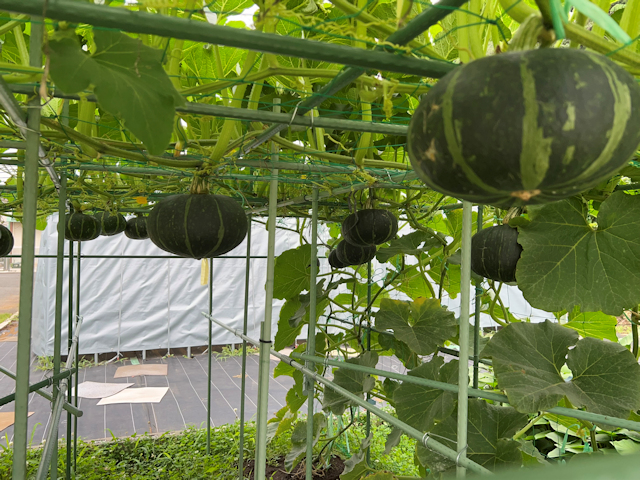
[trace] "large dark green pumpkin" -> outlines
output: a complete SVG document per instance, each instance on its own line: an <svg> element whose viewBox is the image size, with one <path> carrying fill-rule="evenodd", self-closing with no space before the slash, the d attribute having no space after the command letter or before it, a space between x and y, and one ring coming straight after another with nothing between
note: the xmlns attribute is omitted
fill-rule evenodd
<svg viewBox="0 0 640 480"><path fill-rule="evenodd" d="M97 238L100 234L100 223L95 217L78 212L74 212L66 215L65 224L65 239L73 241L88 241Z"/></svg>
<svg viewBox="0 0 640 480"><path fill-rule="evenodd" d="M163 250L181 256L199 259L215 257L231 251L241 243L246 236L248 225L245 213L240 204L231 198L220 195L198 194L183 194L169 197L156 204L147 218L147 231L152 242Z"/></svg>
<svg viewBox="0 0 640 480"><path fill-rule="evenodd" d="M140 240L149 238L147 230L147 222L145 217L141 216L137 216L127 220L126 225L124 232L127 237L131 239Z"/></svg>
<svg viewBox="0 0 640 480"><path fill-rule="evenodd" d="M339 260L337 256L337 250L333 249L330 253L328 257L328 259L329 263L333 270L334 269L341 269L349 266L349 264L344 263Z"/></svg>
<svg viewBox="0 0 640 480"><path fill-rule="evenodd" d="M474 235L471 242L471 270L480 276L501 282L516 282L516 266L523 249L517 241L519 231L507 225L499 225L482 230Z"/></svg>
<svg viewBox="0 0 640 480"><path fill-rule="evenodd" d="M337 260L342 264L355 266L363 264L368 262L374 258L376 253L376 245L362 247L353 245L343 240L337 246L335 251Z"/></svg>
<svg viewBox="0 0 640 480"><path fill-rule="evenodd" d="M10 253L14 245L14 239L12 234L9 229L2 225L0 225L0 257L4 257Z"/></svg>
<svg viewBox="0 0 640 480"><path fill-rule="evenodd" d="M351 214L343 221L341 231L344 240L354 245L361 246L379 245L392 239L396 236L398 229L398 223L396 218L392 213L382 209L366 209Z"/></svg>
<svg viewBox="0 0 640 480"><path fill-rule="evenodd" d="M408 134L408 149L413 169L428 186L444 194L474 202L506 207L517 205L544 203L572 196L593 186L615 173L631 158L640 142L640 87L632 76L604 56L579 50L547 48L485 57L455 69L440 80L421 101L412 118Z"/></svg>
<svg viewBox="0 0 640 480"><path fill-rule="evenodd" d="M101 235L106 236L112 236L124 232L126 227L126 220L122 214L118 213L110 213L105 211L97 214L95 216L100 223L101 231Z"/></svg>

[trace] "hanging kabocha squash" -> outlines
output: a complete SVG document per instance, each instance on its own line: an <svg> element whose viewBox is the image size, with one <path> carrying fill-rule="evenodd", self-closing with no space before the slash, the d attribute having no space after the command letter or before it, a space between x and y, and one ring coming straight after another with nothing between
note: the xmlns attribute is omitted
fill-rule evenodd
<svg viewBox="0 0 640 480"><path fill-rule="evenodd" d="M101 230L101 235L106 236L112 236L124 232L126 227L126 220L122 214L118 213L112 213L105 211L106 212L101 212L95 215L100 224Z"/></svg>
<svg viewBox="0 0 640 480"><path fill-rule="evenodd" d="M408 132L408 148L412 166L420 178L433 189L460 199L503 207L550 202L575 195L597 184L619 170L631 157L640 143L640 87L632 76L604 56L575 49L545 48L484 57L455 69L440 80L423 99L413 115Z"/></svg>
<svg viewBox="0 0 640 480"><path fill-rule="evenodd" d="M376 246L374 245L362 247L354 245L342 240L335 249L337 259L339 262L348 266L350 265L354 266L363 264L368 262L374 258L376 253Z"/></svg>
<svg viewBox="0 0 640 480"><path fill-rule="evenodd" d="M339 260L337 256L337 250L333 249L329 254L328 259L329 263L333 270L334 269L341 269L349 266L349 264L344 263Z"/></svg>
<svg viewBox="0 0 640 480"><path fill-rule="evenodd" d="M0 224L0 257L8 256L13 248L14 244L14 239L12 234L10 230L4 226Z"/></svg>
<svg viewBox="0 0 640 480"><path fill-rule="evenodd" d="M516 282L516 266L523 249L517 241L518 231L508 225L504 224L481 230L472 237L471 244L471 270L478 275L498 282Z"/></svg>
<svg viewBox="0 0 640 480"><path fill-rule="evenodd" d="M215 257L231 251L243 241L247 233L248 224L245 212L238 202L227 196L210 194L196 176L192 185L192 193L171 196L157 203L147 218L147 231L152 242L161 249L180 256L199 259Z"/></svg>
<svg viewBox="0 0 640 480"><path fill-rule="evenodd" d="M147 223L146 218L141 215L137 215L137 216L127 220L126 225L124 232L127 237L131 239L137 240L141 240L149 238L147 230Z"/></svg>
<svg viewBox="0 0 640 480"><path fill-rule="evenodd" d="M365 209L351 214L343 221L341 231L343 239L353 245L362 246L379 245L392 239L396 236L398 229L398 223L396 218L392 213L382 209Z"/></svg>
<svg viewBox="0 0 640 480"><path fill-rule="evenodd" d="M97 238L100 234L100 222L93 216L85 214L77 210L76 212L66 215L65 224L65 239L73 241L88 241Z"/></svg>

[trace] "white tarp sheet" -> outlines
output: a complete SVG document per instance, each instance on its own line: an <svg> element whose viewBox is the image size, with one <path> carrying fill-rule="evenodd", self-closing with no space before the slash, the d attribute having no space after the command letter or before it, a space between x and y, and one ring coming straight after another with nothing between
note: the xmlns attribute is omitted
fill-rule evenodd
<svg viewBox="0 0 640 480"><path fill-rule="evenodd" d="M80 354L119 352L206 345L208 334L207 320L200 313L208 310L208 285L201 285L201 261L190 259L128 259L107 258L103 259L83 259L81 265L80 313L84 318L80 339ZM246 240L233 251L213 261L213 316L234 328L241 329L243 322ZM37 355L53 355L56 271L56 258L39 259L35 280L34 305L33 351ZM112 237L102 237L82 244L82 255L170 255L155 246L150 240L134 241L122 234ZM260 323L264 317L265 301L266 258L253 258L251 262L248 327L248 337L259 338ZM552 314L532 308L526 301L517 287L503 285L501 297L505 305L515 317L536 322L554 318ZM57 248L57 214L50 218L42 237L40 254L55 255ZM267 256L267 232L263 224L253 223L251 256ZM300 239L298 233L276 229L276 255L299 246ZM238 343L238 337L213 324L213 345ZM387 273L386 264L380 264L374 260L372 264L373 281L382 284ZM460 295L453 299L445 293L441 303L459 316ZM279 314L284 301L273 299L273 335L275 339ZM67 301L63 305L63 346L67 344ZM68 261L64 262L63 298L68 299ZM489 315L483 313L480 320L483 327L496 326ZM330 268L326 259L321 257L320 273L328 273ZM326 241L329 229L319 224L320 237ZM408 299L404 294L394 291L391 298ZM334 294L349 292L343 285ZM319 256L325 256L325 248L319 248ZM306 339L306 327L299 336ZM412 231L405 227L400 235ZM289 220L278 219L280 225ZM439 286L432 284L436 293ZM65 241L65 254L69 245ZM361 274L366 274L366 269L361 269ZM474 300L472 289L472 312Z"/></svg>
<svg viewBox="0 0 640 480"><path fill-rule="evenodd" d="M206 345L208 340L208 322L200 313L208 310L208 285L201 285L201 260L176 258L168 259L121 259L115 258L89 259L81 261L80 315L84 317L80 338L80 354L119 352ZM234 328L241 329L243 322L246 241L225 256L213 260L213 316ZM36 355L53 355L55 306L56 258L39 259L35 280L32 347ZM102 237L82 244L82 255L170 255L155 246L150 240L131 240L123 234L111 237ZM265 300L266 258L253 258L251 262L248 327L248 335L253 338L259 338L259 326L264 316ZM57 248L57 215L52 215L42 236L40 254L55 255ZM264 225L253 222L251 256L267 256L267 232ZM299 234L277 228L275 255L299 245ZM213 324L213 345L238 343L238 337ZM64 301L62 316L63 347L67 343L68 302ZM275 299L273 303L273 337L276 332L279 313L284 301ZM63 298L68 299L68 261L64 263ZM329 271L328 262L322 258L321 272ZM243 258L226 258L230 256L239 256ZM65 242L66 254L69 242Z"/></svg>

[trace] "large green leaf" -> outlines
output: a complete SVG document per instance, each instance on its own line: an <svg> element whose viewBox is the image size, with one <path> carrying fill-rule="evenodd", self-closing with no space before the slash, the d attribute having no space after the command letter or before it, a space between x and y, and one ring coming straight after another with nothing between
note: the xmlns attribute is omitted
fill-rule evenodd
<svg viewBox="0 0 640 480"><path fill-rule="evenodd" d="M581 337L591 337L601 339L607 339L616 342L618 340L615 328L617 324L616 317L599 312L586 312L579 313L567 323L563 326L576 330Z"/></svg>
<svg viewBox="0 0 640 480"><path fill-rule="evenodd" d="M389 242L389 246L385 248L380 248L376 255L376 259L382 263L386 262L393 257L397 255L411 255L418 256L424 253L430 249L441 244L438 240L428 233L421 231L416 231Z"/></svg>
<svg viewBox="0 0 640 480"><path fill-rule="evenodd" d="M288 347L293 344L303 328L304 323L291 324L290 318L294 317L301 307L301 303L297 295L296 296L287 300L281 309L278 324L278 329L275 338L274 349L278 351Z"/></svg>
<svg viewBox="0 0 640 480"><path fill-rule="evenodd" d="M291 449L285 457L285 461L284 463L286 470L290 472L299 462L304 454L306 454L307 442L307 421L305 420L297 423L292 432L291 439ZM321 413L317 413L313 415L313 446L317 443L319 439L321 431L327 423L325 415Z"/></svg>
<svg viewBox="0 0 640 480"><path fill-rule="evenodd" d="M333 382L352 393L361 397L375 386L375 379L367 374L351 370L338 368L333 370L334 378ZM351 405L350 401L329 387L324 388L323 408L337 415L342 415L347 405ZM347 360L346 362L374 368L378 364L378 355L374 352L366 352L359 357Z"/></svg>
<svg viewBox="0 0 640 480"><path fill-rule="evenodd" d="M99 103L102 108L113 115L122 119L129 130L144 143L150 154L160 155L170 143L173 126L174 107L184 102L162 67L163 52L143 45L141 41L115 31L95 29L93 35L97 49L93 55L89 55L82 50L74 31L63 31L54 35L49 41L50 63L50 74L57 87L65 93L73 93L82 92L92 86Z"/></svg>
<svg viewBox="0 0 640 480"><path fill-rule="evenodd" d="M433 426L434 422L448 417L453 411L456 405L457 393L449 392L435 388L404 382L395 389L393 395L397 415L400 420L422 431L429 431ZM442 382L457 385L458 381L458 360L453 360L445 365L442 357L435 356L431 361L409 371L408 375Z"/></svg>
<svg viewBox="0 0 640 480"><path fill-rule="evenodd" d="M393 282L393 286L408 296L412 299L416 299L421 297L428 298L432 297L432 291L427 283L431 281L423 275L417 265L415 267L407 269Z"/></svg>
<svg viewBox="0 0 640 480"><path fill-rule="evenodd" d="M491 470L507 466L513 467L522 464L522 454L520 450L520 443L511 439L517 430L525 425L528 419L527 415L517 412L514 408L492 405L482 400L470 399L468 415L468 444L467 455L469 459ZM455 450L457 435L457 417L454 413L434 428L432 432L435 439ZM455 461L444 457L425 447L418 446L418 457L422 464L429 467L432 471L443 472L455 467Z"/></svg>
<svg viewBox="0 0 640 480"><path fill-rule="evenodd" d="M437 299L430 299L420 298L412 302L384 299L381 303L380 308L375 317L375 324L378 330L391 330L397 339L403 341L416 353L422 355L427 355L432 353L447 340L455 335L457 322L453 313L442 307Z"/></svg>
<svg viewBox="0 0 640 480"><path fill-rule="evenodd" d="M500 387L506 391L510 403L522 412L535 412L553 407L566 395L570 402L578 408L584 407L594 413L627 418L632 410L640 409L640 367L632 353L617 343L588 338L578 341L578 334L574 331L547 321L539 324L519 323L511 324L494 335L483 351L483 355L492 357L494 370ZM565 381L560 372L565 362L573 375L572 381Z"/></svg>
<svg viewBox="0 0 640 480"><path fill-rule="evenodd" d="M637 306L640 302L640 203L640 197L616 192L601 204L597 220L598 226L595 230L586 218L586 205L574 198L530 209L529 214L531 221L529 225L519 227L519 242L523 247L522 256L518 263L516 274L519 286L528 302L535 307L550 311L572 310L577 304L584 311L591 312L600 311L613 315L619 315L623 309Z"/></svg>
<svg viewBox="0 0 640 480"><path fill-rule="evenodd" d="M308 290L310 285L310 269L311 249L311 245L304 245L295 249L291 249L284 252L277 257L275 263L275 274L273 294L275 298L284 299L289 299L299 294L304 290Z"/></svg>

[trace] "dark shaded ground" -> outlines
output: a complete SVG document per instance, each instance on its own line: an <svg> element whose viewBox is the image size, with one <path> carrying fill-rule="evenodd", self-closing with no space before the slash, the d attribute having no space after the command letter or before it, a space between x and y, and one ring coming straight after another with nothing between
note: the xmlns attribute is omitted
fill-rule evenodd
<svg viewBox="0 0 640 480"><path fill-rule="evenodd" d="M291 473L287 473L284 467L284 458L281 458L277 466L266 465L266 478L273 480L304 480L306 472L304 462L301 462ZM313 477L314 480L338 480L344 469L344 462L338 457L332 457L330 469L318 471ZM254 460L250 460L245 463L244 475L251 479L255 478L253 475L255 464Z"/></svg>

